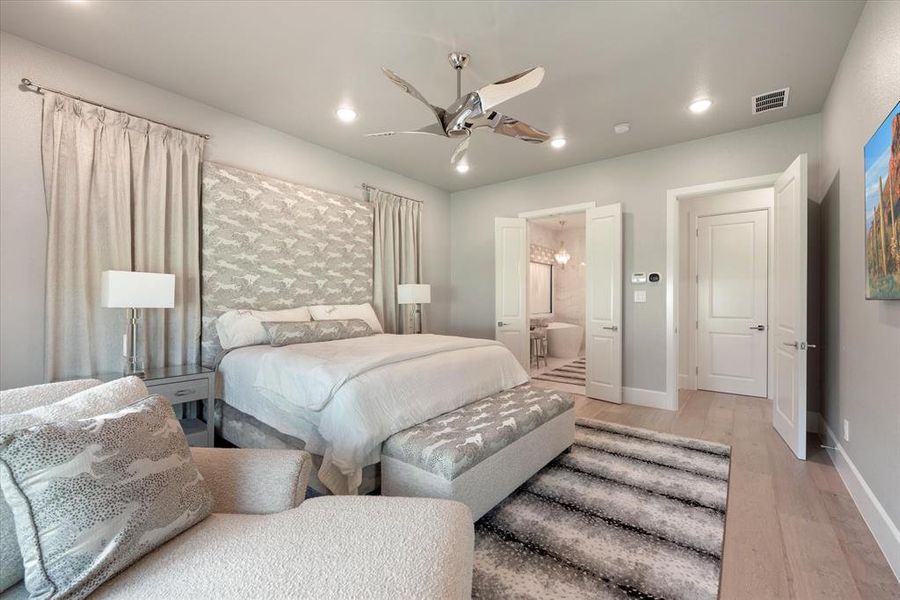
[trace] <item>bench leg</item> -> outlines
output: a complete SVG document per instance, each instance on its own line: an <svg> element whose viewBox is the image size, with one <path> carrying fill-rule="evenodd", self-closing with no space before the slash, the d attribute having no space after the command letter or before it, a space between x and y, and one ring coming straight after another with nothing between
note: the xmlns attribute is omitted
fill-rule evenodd
<svg viewBox="0 0 900 600"><path fill-rule="evenodd" d="M564 449L562 453L565 454L569 454L571 451L574 444L572 445L571 445L565 449Z"/></svg>

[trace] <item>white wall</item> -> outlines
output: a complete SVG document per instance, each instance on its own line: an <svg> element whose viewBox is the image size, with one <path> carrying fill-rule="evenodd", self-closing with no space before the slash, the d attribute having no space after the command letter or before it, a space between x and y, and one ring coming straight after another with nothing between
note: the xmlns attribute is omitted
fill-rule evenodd
<svg viewBox="0 0 900 600"><path fill-rule="evenodd" d="M452 320L454 334L493 337L494 276L492 260L485 260L493 255L493 218L516 216L519 212L589 201L605 204L622 201L624 214L625 278L624 332L624 387L665 391L665 343L666 189L681 187L783 171L799 153L809 153L811 182L817 181L820 144L820 118L819 114L629 155L452 194L451 242ZM631 271L660 272L664 279L656 285L646 284L647 302L641 305L626 301L632 297ZM685 113L684 119L696 118Z"/></svg>
<svg viewBox="0 0 900 600"><path fill-rule="evenodd" d="M585 302L586 298L585 281L585 231L584 224L575 226L569 225L560 231L556 231L556 243L554 248L558 248L560 241L564 242L565 246L571 257L565 268L560 267L554 268L555 273L554 292L554 309L556 321L571 323L584 327L585 323Z"/></svg>
<svg viewBox="0 0 900 600"><path fill-rule="evenodd" d="M900 99L900 2L869 2L865 7L841 63L823 110L823 155L820 190L824 196L822 206L822 235L826 251L823 271L824 319L823 359L824 397L822 412L830 429L840 435L842 419L850 421L850 441L838 440L896 526L900 525L900 301L869 301L865 300L864 243L864 177L863 146ZM895 567L900 574L900 539Z"/></svg>
<svg viewBox="0 0 900 600"><path fill-rule="evenodd" d="M427 308L429 329L441 333L449 329L449 194L428 185L351 158L225 112L7 34L0 33L0 228L0 388L37 383L43 380L44 291L45 271L46 217L42 183L40 147L41 127L41 96L17 89L22 77L148 117L212 135L205 156L209 159L354 197L361 197L361 181L424 201L424 277L432 285L433 303Z"/></svg>

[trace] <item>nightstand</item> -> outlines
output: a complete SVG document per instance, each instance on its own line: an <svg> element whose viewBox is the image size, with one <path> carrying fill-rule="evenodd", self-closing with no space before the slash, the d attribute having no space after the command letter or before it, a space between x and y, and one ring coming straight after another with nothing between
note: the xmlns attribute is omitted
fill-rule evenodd
<svg viewBox="0 0 900 600"><path fill-rule="evenodd" d="M170 401L178 416L180 412L180 421L190 445L214 447L214 419L215 371L198 365L178 365L146 370L142 378L150 393L162 395ZM104 373L94 376L100 380L108 381L124 377L122 373ZM205 421L201 419L199 405L204 404Z"/></svg>

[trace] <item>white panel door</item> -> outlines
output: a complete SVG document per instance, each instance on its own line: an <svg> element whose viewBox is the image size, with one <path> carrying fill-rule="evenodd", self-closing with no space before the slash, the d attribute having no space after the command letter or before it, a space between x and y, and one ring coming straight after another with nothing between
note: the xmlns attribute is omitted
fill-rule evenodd
<svg viewBox="0 0 900 600"><path fill-rule="evenodd" d="M766 398L767 388L768 215L766 209L747 212L697 218L697 291L698 389Z"/></svg>
<svg viewBox="0 0 900 600"><path fill-rule="evenodd" d="M586 365L586 396L618 403L622 402L622 221L621 204L617 203L586 210L586 325L585 329Z"/></svg>
<svg viewBox="0 0 900 600"><path fill-rule="evenodd" d="M774 388L771 392L773 403L773 425L797 457L806 460L807 376L807 192L807 155L799 156L776 181L774 191L774 299L772 309L772 333L774 337Z"/></svg>
<svg viewBox="0 0 900 600"><path fill-rule="evenodd" d="M506 345L524 367L528 370L530 350L529 339L530 331L527 306L527 273L528 263L527 221L522 218L495 218L495 339Z"/></svg>

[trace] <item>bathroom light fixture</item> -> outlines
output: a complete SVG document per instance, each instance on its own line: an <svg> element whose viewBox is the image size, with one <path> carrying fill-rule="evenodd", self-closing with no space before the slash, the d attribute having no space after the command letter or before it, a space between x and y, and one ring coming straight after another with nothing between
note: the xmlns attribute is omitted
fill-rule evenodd
<svg viewBox="0 0 900 600"><path fill-rule="evenodd" d="M469 171L469 165L465 163L458 163L455 168L459 173L463 174Z"/></svg>
<svg viewBox="0 0 900 600"><path fill-rule="evenodd" d="M708 99L698 99L693 102L689 105L689 109L692 113L699 114L707 111L712 105L712 101Z"/></svg>
<svg viewBox="0 0 900 600"><path fill-rule="evenodd" d="M567 142L566 138L558 137L551 140L551 146L555 149L560 149L565 146Z"/></svg>
<svg viewBox="0 0 900 600"><path fill-rule="evenodd" d="M630 123L626 122L615 124L613 129L616 134L622 134L626 133L630 131Z"/></svg>
<svg viewBox="0 0 900 600"><path fill-rule="evenodd" d="M357 117L357 112L353 109L349 107L342 107L336 110L336 115L339 120L345 123L350 123L354 121Z"/></svg>
<svg viewBox="0 0 900 600"><path fill-rule="evenodd" d="M570 253L566 249L563 241L561 239L560 244L558 251L554 255L554 260L559 264L561 269L565 269L565 265L568 263L571 258ZM566 223L565 219L560 222L561 227L560 229L561 235Z"/></svg>

